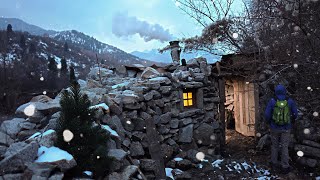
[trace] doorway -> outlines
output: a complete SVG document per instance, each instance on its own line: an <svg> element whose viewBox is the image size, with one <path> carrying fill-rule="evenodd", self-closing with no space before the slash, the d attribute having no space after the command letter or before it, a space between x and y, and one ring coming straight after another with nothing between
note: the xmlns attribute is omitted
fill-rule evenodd
<svg viewBox="0 0 320 180"><path fill-rule="evenodd" d="M246 136L255 136L257 118L259 114L258 109L259 105L258 94L258 89L256 84L247 82L242 79L238 79L234 79L226 80L225 87L226 100L225 103L226 121L226 125L227 129L234 129L239 133Z"/></svg>

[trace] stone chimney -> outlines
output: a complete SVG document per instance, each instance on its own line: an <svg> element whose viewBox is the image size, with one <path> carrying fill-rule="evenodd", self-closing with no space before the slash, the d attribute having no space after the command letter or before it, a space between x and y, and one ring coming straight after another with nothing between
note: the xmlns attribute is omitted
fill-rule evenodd
<svg viewBox="0 0 320 180"><path fill-rule="evenodd" d="M179 64L180 63L180 59L181 47L179 45L179 41L170 41L169 44L170 42L171 56L173 61L175 64L175 62Z"/></svg>

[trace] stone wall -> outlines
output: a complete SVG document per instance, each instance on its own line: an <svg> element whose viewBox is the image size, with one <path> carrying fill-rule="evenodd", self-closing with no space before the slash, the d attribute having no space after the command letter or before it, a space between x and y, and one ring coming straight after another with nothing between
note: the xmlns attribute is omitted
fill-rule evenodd
<svg viewBox="0 0 320 180"><path fill-rule="evenodd" d="M211 66L206 63L205 59L194 59L189 61L187 66L174 66L168 67L168 71L173 72L159 73L150 68L146 68L141 75L142 79L129 80L124 78L121 83L112 86L107 95L101 95L102 101L106 102L110 109L110 113L105 115L101 115L102 123L105 123L118 132L121 140L121 145L115 148L121 148L129 152L135 163L139 159L143 170L150 176L155 175L151 171L156 169L144 169L144 163L150 163L152 155L149 148L153 140L147 137L154 134L147 134L147 121L151 119L151 122L155 125L157 142L162 151L166 167L175 167L175 162L172 158L179 157L186 159L190 168L193 163L201 162L196 158L196 154L200 152L204 153L206 159L219 153L221 133L220 124L218 121L218 105L219 101L218 92L218 85L214 80L210 78L211 72ZM196 97L196 106L192 108L187 108L183 106L183 91L191 89ZM111 76L108 81L112 81ZM186 167L177 167L184 169Z"/></svg>

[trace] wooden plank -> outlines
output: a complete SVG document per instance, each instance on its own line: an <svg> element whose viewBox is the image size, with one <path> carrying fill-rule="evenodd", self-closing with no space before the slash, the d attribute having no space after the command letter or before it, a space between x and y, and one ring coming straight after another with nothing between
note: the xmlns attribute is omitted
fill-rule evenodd
<svg viewBox="0 0 320 180"><path fill-rule="evenodd" d="M254 128L255 126L255 133L254 131L255 135L258 128L258 124L260 124L257 122L260 122L260 113L259 109L260 105L259 102L259 85L255 84L254 85L254 106L255 104L254 108L254 112L255 116L254 117L255 124Z"/></svg>
<svg viewBox="0 0 320 180"><path fill-rule="evenodd" d="M235 126L235 130L238 131L239 131L239 109L238 111L239 107L239 103L238 99L239 95L238 86L238 81L234 81L236 80L232 81L234 82L234 87L233 85L234 89L234 110Z"/></svg>
<svg viewBox="0 0 320 180"><path fill-rule="evenodd" d="M240 122L239 120L240 133L242 134L245 132L243 132L244 116L244 96L243 81L239 81L239 106Z"/></svg>
<svg viewBox="0 0 320 180"><path fill-rule="evenodd" d="M255 136L255 126L256 112L255 114L256 107L255 100L256 96L255 87L254 83L250 83L249 88L249 116L250 114L249 119L248 125L249 127L249 136Z"/></svg>
<svg viewBox="0 0 320 180"><path fill-rule="evenodd" d="M244 91L245 95L245 107L244 111L245 115L244 114L245 118L245 123L243 124L244 126L244 131L246 136L250 136L250 130L249 126L250 122L250 112L249 95L249 86L251 85L244 82L244 87L245 87Z"/></svg>

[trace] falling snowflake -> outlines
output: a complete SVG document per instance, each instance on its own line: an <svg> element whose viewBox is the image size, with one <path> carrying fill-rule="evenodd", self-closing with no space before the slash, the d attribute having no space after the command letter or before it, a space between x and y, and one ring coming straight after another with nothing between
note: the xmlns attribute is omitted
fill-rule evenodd
<svg viewBox="0 0 320 180"><path fill-rule="evenodd" d="M60 69L62 68L62 65L61 64L57 64L57 68Z"/></svg>
<svg viewBox="0 0 320 180"><path fill-rule="evenodd" d="M249 84L249 82L246 82L246 84Z"/></svg>
<svg viewBox="0 0 320 180"><path fill-rule="evenodd" d="M100 156L97 156L97 159L100 159Z"/></svg>
<svg viewBox="0 0 320 180"><path fill-rule="evenodd" d="M40 77L40 81L44 81L44 77Z"/></svg>
<svg viewBox="0 0 320 180"><path fill-rule="evenodd" d="M239 33L234 33L232 34L233 38L237 39L239 35L237 34Z"/></svg>
<svg viewBox="0 0 320 180"><path fill-rule="evenodd" d="M130 125L131 123L131 121L129 120L125 122Z"/></svg>
<svg viewBox="0 0 320 180"><path fill-rule="evenodd" d="M63 131L63 137L65 142L69 142L73 139L74 135L73 134L70 130L67 129Z"/></svg>
<svg viewBox="0 0 320 180"><path fill-rule="evenodd" d="M203 152L199 152L196 154L196 158L200 161L203 161L205 157L205 154Z"/></svg>
<svg viewBox="0 0 320 180"><path fill-rule="evenodd" d="M211 135L210 138L212 140L216 140L216 136L215 135Z"/></svg>
<svg viewBox="0 0 320 180"><path fill-rule="evenodd" d="M306 128L305 128L303 132L305 133L303 134L310 134L310 129Z"/></svg>
<svg viewBox="0 0 320 180"><path fill-rule="evenodd" d="M299 157L303 157L304 155L305 154L301 151L298 151L297 154Z"/></svg>
<svg viewBox="0 0 320 180"><path fill-rule="evenodd" d="M311 89L310 85L308 88L307 86L307 90L311 90Z"/></svg>
<svg viewBox="0 0 320 180"><path fill-rule="evenodd" d="M298 64L294 64L293 66L295 69L298 68Z"/></svg>
<svg viewBox="0 0 320 180"><path fill-rule="evenodd" d="M314 117L318 117L319 115L319 113L318 112L314 112L313 115Z"/></svg>
<svg viewBox="0 0 320 180"><path fill-rule="evenodd" d="M43 94L46 95L48 93L45 91L43 91Z"/></svg>
<svg viewBox="0 0 320 180"><path fill-rule="evenodd" d="M29 116L33 116L35 112L35 106L32 104L31 104L27 106L24 110L25 115Z"/></svg>
<svg viewBox="0 0 320 180"><path fill-rule="evenodd" d="M80 132L80 137L83 138L83 134L81 133Z"/></svg>
<svg viewBox="0 0 320 180"><path fill-rule="evenodd" d="M202 144L202 140L198 140L198 144Z"/></svg>
<svg viewBox="0 0 320 180"><path fill-rule="evenodd" d="M261 133L256 133L257 138L258 137L261 137Z"/></svg>

